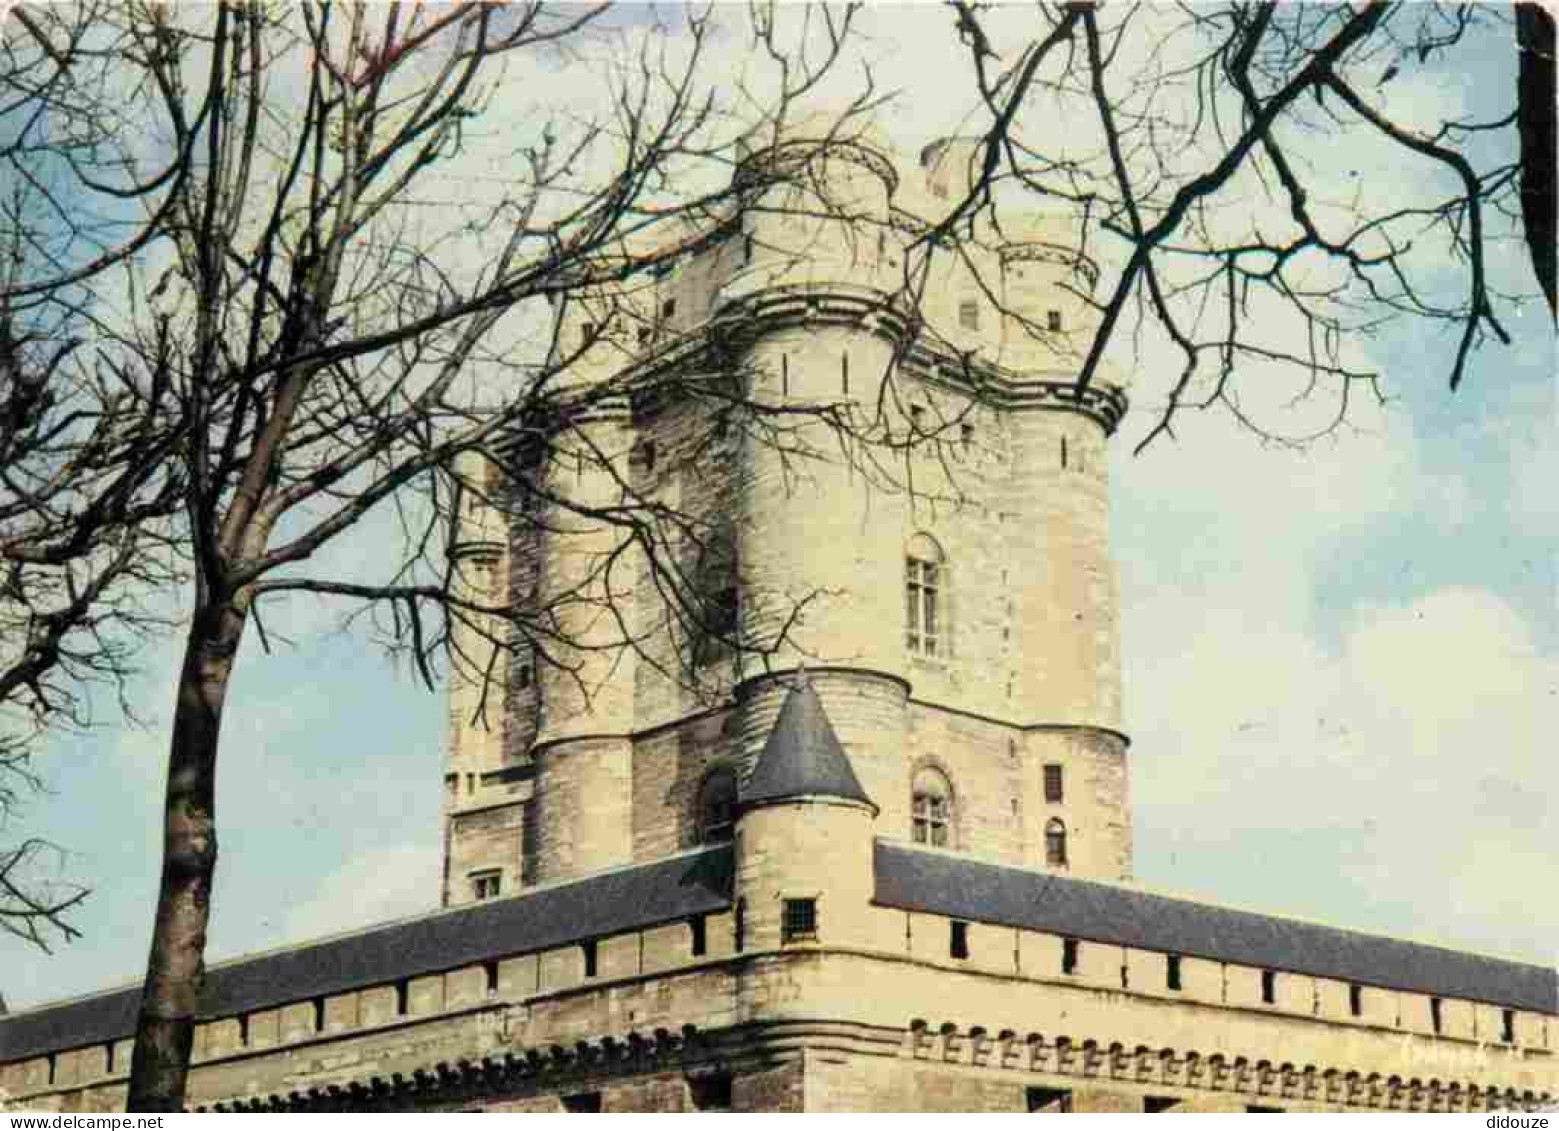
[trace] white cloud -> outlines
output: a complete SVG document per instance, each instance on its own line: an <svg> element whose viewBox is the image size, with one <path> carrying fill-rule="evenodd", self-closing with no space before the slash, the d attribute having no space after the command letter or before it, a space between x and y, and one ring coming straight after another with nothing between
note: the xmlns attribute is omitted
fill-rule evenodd
<svg viewBox="0 0 1559 1131"><path fill-rule="evenodd" d="M435 844L411 843L361 855L322 878L310 897L290 909L282 923L281 937L292 942L299 942L429 911L437 907L441 881L441 860Z"/></svg>

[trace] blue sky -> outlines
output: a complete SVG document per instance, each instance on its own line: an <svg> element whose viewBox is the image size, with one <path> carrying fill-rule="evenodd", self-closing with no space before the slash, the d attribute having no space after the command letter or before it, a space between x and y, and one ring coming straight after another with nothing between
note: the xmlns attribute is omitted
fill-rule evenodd
<svg viewBox="0 0 1559 1131"><path fill-rule="evenodd" d="M1554 778L1548 758L1559 716L1559 625L1556 621L1554 328L1538 303L1509 319L1514 345L1482 349L1460 393L1445 388L1451 340L1419 324L1397 326L1361 347L1386 376L1389 408L1362 414L1357 430L1300 454L1264 446L1213 411L1184 421L1178 438L1130 456L1161 390L1153 355L1135 359L1134 408L1114 447L1114 532L1120 579L1138 879L1153 886L1244 906L1553 963L1559 908L1540 894L1559 889L1550 836ZM218 806L221 848L210 954L216 959L434 907L437 897L444 704L359 635L335 633L329 610L303 598L267 625L296 642L267 657L251 637L240 659L225 726ZM175 651L153 648L133 698L152 724L144 731L116 725L53 742L40 764L49 788L4 835L43 834L66 848L65 875L95 890L76 922L86 937L47 956L0 935L0 989L14 1007L139 979L145 958L159 866L161 775ZM944 73L946 16L919 8L873 14L883 76ZM910 95L886 119L907 153L962 115ZM1509 87L1511 59L1496 41L1449 83L1473 103ZM374 554L386 532L373 530L334 551L342 565ZM1524 261L1513 253L1498 265L1503 280L1531 289Z"/></svg>

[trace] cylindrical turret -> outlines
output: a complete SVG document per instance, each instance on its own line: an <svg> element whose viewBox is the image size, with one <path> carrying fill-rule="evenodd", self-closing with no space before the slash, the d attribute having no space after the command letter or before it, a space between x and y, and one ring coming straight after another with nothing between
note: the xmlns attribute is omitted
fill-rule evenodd
<svg viewBox="0 0 1559 1131"><path fill-rule="evenodd" d="M785 678L767 678L746 698L743 740L755 739L763 729L760 751L743 784L737 827L736 896L738 900L743 949L760 951L815 944L833 946L865 945L874 883L872 823L876 807L855 770L855 764L811 673L797 673ZM850 681L831 679L836 706L846 706ZM763 1016L771 1020L784 1003L765 1002Z"/></svg>
<svg viewBox="0 0 1559 1131"><path fill-rule="evenodd" d="M553 438L544 473L545 490L552 500L543 507L542 568L537 607L549 636L539 643L548 656L537 658L536 674L541 696L540 719L533 754L535 765L535 878L544 882L629 862L632 853L631 768L635 656L624 627L632 625L637 565L625 532L603 512L622 504L632 435L626 407L602 404Z"/></svg>
<svg viewBox="0 0 1559 1131"><path fill-rule="evenodd" d="M498 641L506 626L494 616L457 610L451 613L451 667L449 679L449 721L445 774L445 823L446 861L443 903L456 905L476 896L470 876L481 875L484 886L495 875L498 891L511 890L520 883L516 855L496 845L491 829L512 825L517 837L521 811L474 816L502 800L489 786L504 763L508 654ZM452 594L458 601L496 608L508 604L508 559L504 485L498 467L479 451L459 454L453 467L455 484L448 549Z"/></svg>

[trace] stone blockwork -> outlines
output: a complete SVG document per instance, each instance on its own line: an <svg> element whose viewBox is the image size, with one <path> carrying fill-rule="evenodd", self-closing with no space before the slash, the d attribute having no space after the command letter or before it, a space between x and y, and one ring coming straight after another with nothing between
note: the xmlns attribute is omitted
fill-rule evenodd
<svg viewBox="0 0 1559 1131"><path fill-rule="evenodd" d="M482 696L492 641L460 629L468 662L453 678L447 755L444 912L215 968L196 1030L190 1104L219 1110L1148 1112L1531 1109L1559 1098L1559 1019L1551 971L1157 896L1132 886L1128 738L1122 733L1118 607L1109 548L1106 442L1124 407L1118 374L1079 394L1071 385L1096 270L1055 223L1039 217L969 251L1031 325L996 312L955 255L934 264L918 334L889 298L926 217L968 188L969 143L942 142L904 163L870 130L840 139L795 186L757 194L653 285L580 297L557 327L565 343L596 342L563 384L647 375L647 391L517 442L510 467L460 464L462 525L450 547L462 591L556 617L549 658L515 641ZM136 999L125 990L0 1019L0 1095L43 1111L107 1111L124 1103ZM662 537L688 587L669 602L664 578L597 509L646 502L680 518ZM936 631L910 632L909 599L909 558L933 565ZM945 782L939 833L916 845L916 780ZM785 167L818 124L752 145L747 162ZM878 446L849 448L798 409L845 412ZM701 812L733 776L748 793L733 808ZM828 217L843 202L860 220L846 231ZM764 441L783 421L788 454Z"/></svg>
<svg viewBox="0 0 1559 1131"><path fill-rule="evenodd" d="M751 769L753 720L766 709L742 684L799 665L832 671L829 708L878 810L878 835L910 836L911 780L922 765L945 773L956 804L954 848L992 860L1046 867L1046 824L1066 824L1070 873L1120 879L1131 874L1125 738L1121 736L1117 605L1108 542L1107 436L1124 404L1113 372L1085 398L1064 391L1092 313L1077 289L1096 273L1054 222L1034 216L1020 244L987 232L960 256L938 256L918 338L890 296L901 284L905 246L960 182L961 142L903 161L870 125L846 145L836 137L796 181L750 197L648 287L583 296L558 327L564 342L595 341L565 383L613 380L645 391L517 446L506 476L510 521L499 578L517 601L537 601L561 635L542 657L522 648L511 660L498 742L457 731L451 746L454 810L485 807L482 770L527 778L523 817L508 822L531 839L503 846L450 822L447 903L471 897L470 874L519 864L519 883L548 882L687 846L698 836L701 776L727 756ZM655 533L680 576L672 577L587 511L624 502L675 516ZM905 561L918 552L934 555L938 573L934 640L910 639ZM752 166L787 167L816 132L814 121L751 149ZM1071 788L1061 803L1044 799L1044 765L1062 764ZM834 425L809 409L847 420L863 442L843 446ZM487 507L470 512L484 540L493 518ZM626 625L636 646L610 646ZM471 775L471 749L487 761Z"/></svg>

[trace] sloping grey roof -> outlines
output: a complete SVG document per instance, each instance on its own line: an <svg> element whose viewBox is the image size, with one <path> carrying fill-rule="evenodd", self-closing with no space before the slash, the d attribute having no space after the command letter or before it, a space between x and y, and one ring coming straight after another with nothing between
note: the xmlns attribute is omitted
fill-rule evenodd
<svg viewBox="0 0 1559 1131"><path fill-rule="evenodd" d="M817 695L803 672L791 686L764 748L739 798L744 806L803 797L833 797L873 804L861 785Z"/></svg>
<svg viewBox="0 0 1559 1131"><path fill-rule="evenodd" d="M538 890L526 895L486 902L213 967L208 974L200 1008L201 1018L217 1018L464 966L489 959L547 949L572 941L610 935L727 908L731 904L732 847L725 845ZM141 988L134 987L0 1018L0 1062L129 1037L134 1030Z"/></svg>
<svg viewBox="0 0 1559 1131"><path fill-rule="evenodd" d="M1216 906L1057 875L988 864L878 840L875 850L877 904L1032 929L1072 937L1409 991L1553 1013L1559 1005L1559 982L1553 969Z"/></svg>

